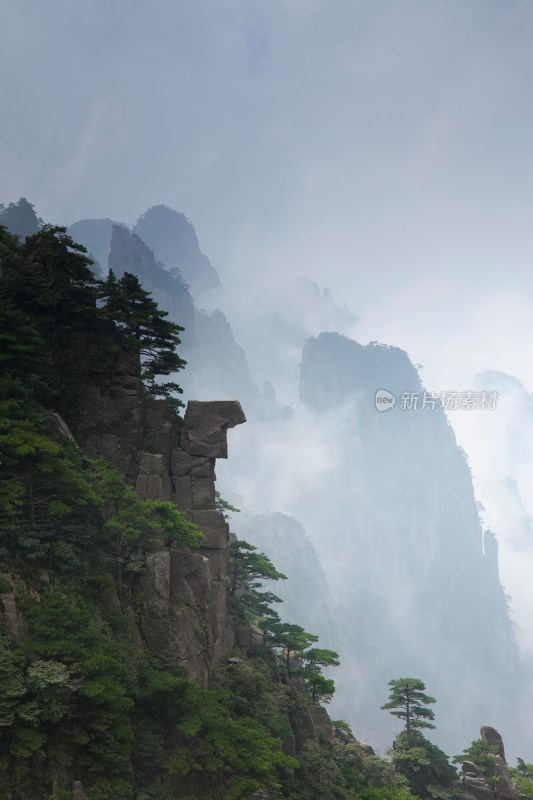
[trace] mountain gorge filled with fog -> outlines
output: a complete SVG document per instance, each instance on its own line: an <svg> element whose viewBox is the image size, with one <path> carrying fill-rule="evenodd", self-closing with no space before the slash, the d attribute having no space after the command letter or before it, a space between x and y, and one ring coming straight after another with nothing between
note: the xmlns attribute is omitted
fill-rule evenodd
<svg viewBox="0 0 533 800"><path fill-rule="evenodd" d="M533 626L533 370L529 351L533 330L531 102L533 11L528 0L296 0L129 4L0 2L3 128L0 137L0 800L533 800Z"/></svg>
<svg viewBox="0 0 533 800"><path fill-rule="evenodd" d="M119 277L126 269L135 273L175 320L183 319L184 296L193 310L182 351L190 363L180 378L185 399L242 399L248 423L233 434L231 459L218 467L218 490L243 512L231 519L231 528L264 551L285 570L297 551L298 579L289 580L290 602L280 613L308 626L310 618L323 643L340 650L342 666L335 671L337 691L332 705L384 753L390 738L390 722L376 713L388 675L420 672L439 697L448 718L439 720L437 740L448 750L454 747L458 730L475 729L479 717L514 720L505 736L509 748L518 747L528 734L520 706L531 687L520 649L522 639L499 573L498 530L485 524L486 510L475 496L467 453L458 446L453 428L454 415L469 414L493 428L501 408L445 410L440 401L422 407L425 388L408 355L392 343L361 344L344 333L357 327L356 315L309 279L301 276L293 285L263 293L237 319L240 342L233 335L231 315L217 307L210 312L200 308L204 296L210 304L220 281L194 293L174 274L174 283L162 293L162 268L135 233L124 226L114 226L112 237L107 236L108 264ZM501 487L498 508L508 507L523 528L529 521L514 482L506 486L502 473L492 479ZM182 217L159 205L140 217L152 219L164 242L176 237ZM473 398L497 390L501 404L517 383L486 372L471 385ZM97 235L104 221L74 222L69 232L90 250L105 254ZM375 392L385 388L398 399L394 409L378 412ZM186 257L212 268L194 238ZM401 394L417 394L416 406L400 405ZM528 550L527 526L515 546ZM178 247L172 268L180 267Z"/></svg>

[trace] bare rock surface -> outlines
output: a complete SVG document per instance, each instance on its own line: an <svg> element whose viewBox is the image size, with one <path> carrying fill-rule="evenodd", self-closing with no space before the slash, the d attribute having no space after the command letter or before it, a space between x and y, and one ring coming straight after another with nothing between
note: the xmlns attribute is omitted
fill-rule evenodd
<svg viewBox="0 0 533 800"><path fill-rule="evenodd" d="M227 430L247 421L239 402L230 400L209 402L190 401L187 407L181 443L182 448L191 455L212 458L227 458Z"/></svg>
<svg viewBox="0 0 533 800"><path fill-rule="evenodd" d="M482 726L480 730L480 735L488 744L497 748L497 753L506 763L504 746L502 738L499 732L494 728L490 726Z"/></svg>
<svg viewBox="0 0 533 800"><path fill-rule="evenodd" d="M160 540L147 555L140 589L143 600L139 612L139 626L146 645L151 651L168 656L185 669L189 677L206 686L213 668L219 660L228 656L233 645L233 631L227 620L227 586L229 529L215 502L215 458L227 458L227 430L247 421L238 401L189 402L182 421L166 401L147 397L139 377L138 357L127 353L123 356L114 385L97 384L87 387L81 405L79 418L73 435L90 457L102 457L134 486L139 497L144 500L158 499L173 502L205 534L199 550L195 553Z"/></svg>
<svg viewBox="0 0 533 800"><path fill-rule="evenodd" d="M152 651L170 654L177 664L185 668L189 677L207 685L212 668L223 658L228 656L233 644L233 632L227 620L227 585L229 530L222 514L215 507L215 458L227 456L227 429L246 421L240 404L235 401L214 402L190 402L170 453L140 452L138 458L139 469L136 481L137 492L142 498L167 497L168 490L172 500L203 533L204 537L198 552L191 552L173 545L169 548L162 542L154 552L147 555L146 569L142 579L142 591L145 598L141 614L141 627L146 641Z"/></svg>
<svg viewBox="0 0 533 800"><path fill-rule="evenodd" d="M325 738L330 744L334 744L334 732L332 722L325 708L319 705L313 705L310 710L310 715L314 725L317 734L319 738Z"/></svg>
<svg viewBox="0 0 533 800"><path fill-rule="evenodd" d="M511 781L510 775L505 760L501 755L497 754L495 758L496 777L495 778L495 792L498 800L518 800L518 793Z"/></svg>
<svg viewBox="0 0 533 800"><path fill-rule="evenodd" d="M482 777L479 768L473 762L467 761L462 762L462 770L465 775L467 774L476 777Z"/></svg>

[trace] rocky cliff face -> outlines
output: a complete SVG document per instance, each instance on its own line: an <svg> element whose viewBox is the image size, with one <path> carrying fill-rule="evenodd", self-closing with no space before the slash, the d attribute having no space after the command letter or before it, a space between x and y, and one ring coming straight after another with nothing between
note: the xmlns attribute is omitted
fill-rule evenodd
<svg viewBox="0 0 533 800"><path fill-rule="evenodd" d="M514 619L519 631L520 642L524 650L533 649L533 632L530 621L533 610L533 597L529 587L533 563L533 397L517 378L498 371L487 370L477 376L473 387L479 391L498 392L497 412L478 414L461 427L461 438L471 455L471 464L475 482L476 495L483 507L483 518L490 527L497 532L500 543L500 570L503 584L511 591Z"/></svg>
<svg viewBox="0 0 533 800"><path fill-rule="evenodd" d="M174 543L170 547L162 540L147 555L141 588L142 604L138 610L140 632L145 645L153 652L184 668L189 678L206 688L216 667L225 660L236 671L242 661L238 658L228 660L234 645L234 630L228 622L228 594L227 590L229 527L215 503L215 461L228 456L227 430L247 421L238 401L189 401L183 420L179 422L166 401L145 399L132 360L129 373L123 369L119 385L115 384L111 394L102 386L89 387L75 432L86 452L93 457L103 457L133 483L140 498L171 500L205 535L199 551L191 551ZM285 736L284 747L287 753L298 754L309 740L333 742L333 726L325 708L304 701L301 680L296 677L288 681L297 699L288 712L289 729ZM296 528L298 534L293 569L288 570L297 583L312 577L316 591L324 596L327 592L323 576L303 531L296 521L275 515L280 536L288 528ZM303 610L303 617L322 614L325 628L330 624L323 597ZM296 570L296 563L305 552L313 567L309 572ZM23 637L25 621L13 613L13 626ZM9 598L16 611L15 588ZM265 520L270 536L274 533L270 520Z"/></svg>
<svg viewBox="0 0 533 800"><path fill-rule="evenodd" d="M140 619L141 628L150 649L160 654L170 653L177 664L186 668L189 677L206 686L211 671L222 658L229 655L233 642L233 633L227 623L228 527L222 515L215 507L215 459L227 457L226 430L246 421L239 403L222 401L207 403L196 401L188 404L182 427L170 455L170 471L165 464L163 454L141 453L136 492L142 497L165 497L165 489L170 489L170 497L203 532L204 539L199 552L190 552L175 546L169 548L162 545L152 553L148 554L142 589L145 600Z"/></svg>
<svg viewBox="0 0 533 800"><path fill-rule="evenodd" d="M153 552L147 554L142 590L144 599L140 612L140 628L146 644L153 652L171 657L174 662L186 669L188 676L206 686L213 667L232 650L233 634L227 619L228 527L222 515L215 507L215 459L227 457L227 430L246 421L241 406L237 401L190 402L181 423L166 401L147 399L143 393L136 360L133 356L130 361L126 358L113 386L98 385L88 386L81 405L81 412L74 429L76 439L90 457L102 457L132 483L141 499L159 499L172 501L202 530L205 538L199 551L192 552L161 541Z"/></svg>
<svg viewBox="0 0 533 800"><path fill-rule="evenodd" d="M107 219L86 219L75 222L70 226L68 231L72 238L86 247L90 256L95 260L101 271L107 271L114 227L119 226L140 238L151 251L154 263L163 263L168 270L178 274L195 296L207 290L219 287L220 281L215 269L200 249L194 228L185 215L161 205L150 208L139 219L132 231L123 223ZM9 228L9 216L4 223ZM35 226L38 220L35 215ZM170 306L166 310L171 311Z"/></svg>

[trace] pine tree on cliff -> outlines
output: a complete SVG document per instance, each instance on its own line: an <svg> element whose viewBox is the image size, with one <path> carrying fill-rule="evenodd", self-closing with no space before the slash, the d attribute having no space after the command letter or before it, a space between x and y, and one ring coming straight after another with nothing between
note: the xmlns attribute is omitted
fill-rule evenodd
<svg viewBox="0 0 533 800"><path fill-rule="evenodd" d="M69 329L85 327L89 319L93 319L96 314L96 282L90 268L92 261L86 254L86 248L74 242L63 227L55 227L47 225L35 235L28 237L23 245L5 231L0 230L0 290L34 320L41 333L50 337L54 342L62 336L70 336Z"/></svg>
<svg viewBox="0 0 533 800"><path fill-rule="evenodd" d="M181 393L181 389L177 383L170 381L162 383L156 382L157 376L169 375L182 369L187 363L176 353L176 348L181 342L179 335L184 329L179 325L166 319L168 313L160 310L150 293L144 290L136 276L126 271L119 281L110 269L107 279L99 285L99 298L103 303L100 312L103 317L111 319L124 334L129 345L138 349L142 359L142 369L141 376L149 392L155 396L170 397L174 393ZM183 405L178 401L174 400L176 405Z"/></svg>

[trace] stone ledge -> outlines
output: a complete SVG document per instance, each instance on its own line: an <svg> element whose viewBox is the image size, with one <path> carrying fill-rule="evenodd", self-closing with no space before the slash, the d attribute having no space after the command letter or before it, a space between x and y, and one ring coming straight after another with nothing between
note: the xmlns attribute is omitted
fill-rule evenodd
<svg viewBox="0 0 533 800"><path fill-rule="evenodd" d="M228 400L207 402L201 401L189 401L185 414L180 443L183 450L194 456L201 456L209 458L228 458L226 430L247 421L239 401Z"/></svg>

